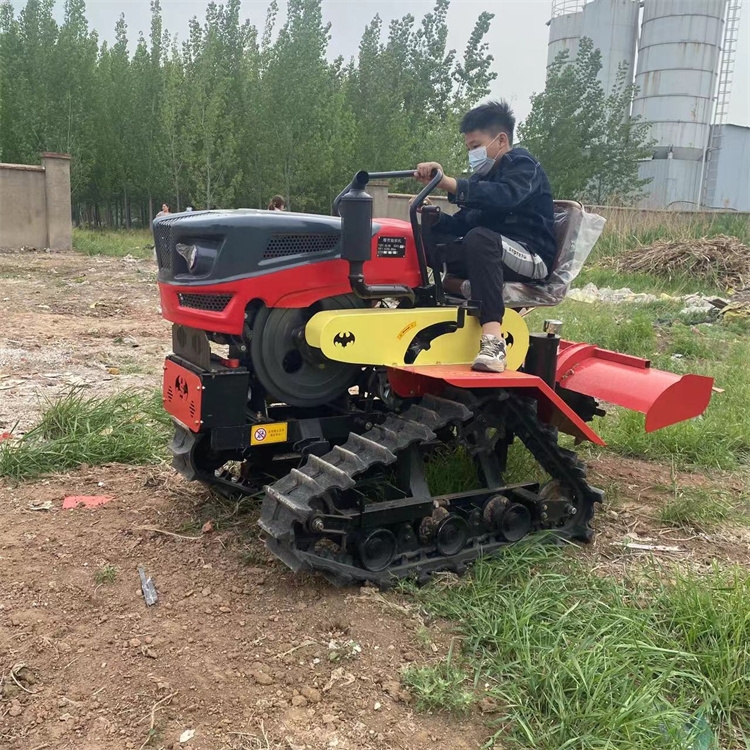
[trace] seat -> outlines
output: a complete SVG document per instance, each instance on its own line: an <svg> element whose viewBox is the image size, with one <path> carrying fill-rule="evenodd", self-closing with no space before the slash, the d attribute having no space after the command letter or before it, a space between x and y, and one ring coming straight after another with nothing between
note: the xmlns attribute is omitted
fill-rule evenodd
<svg viewBox="0 0 750 750"><path fill-rule="evenodd" d="M572 283L578 275L593 247L604 227L605 219L599 215L586 212L583 206L575 201L560 200L554 202L554 227L557 249L548 278L541 282L505 282L503 295L506 306L516 308L524 308L557 305L564 299ZM462 288L469 292L466 296L470 296L469 284L464 284Z"/></svg>

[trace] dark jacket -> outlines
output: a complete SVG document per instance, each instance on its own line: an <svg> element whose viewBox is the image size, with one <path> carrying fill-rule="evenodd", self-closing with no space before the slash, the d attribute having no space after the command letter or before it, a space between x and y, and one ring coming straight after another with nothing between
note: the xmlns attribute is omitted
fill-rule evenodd
<svg viewBox="0 0 750 750"><path fill-rule="evenodd" d="M453 216L442 214L436 229L451 235L462 236L472 228L479 226L490 229L522 244L530 251L540 256L550 271L556 251L556 242L554 232L554 209L550 184L542 167L528 151L522 148L514 148L504 155L487 175L473 175L467 179L457 179L457 193L448 195L449 201L460 206L460 210Z"/></svg>

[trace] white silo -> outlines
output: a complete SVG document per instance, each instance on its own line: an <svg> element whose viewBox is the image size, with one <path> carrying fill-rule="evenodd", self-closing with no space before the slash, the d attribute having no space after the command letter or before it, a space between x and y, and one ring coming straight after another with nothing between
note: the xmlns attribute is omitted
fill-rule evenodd
<svg viewBox="0 0 750 750"><path fill-rule="evenodd" d="M586 0L554 0L552 7L552 17L548 24L550 29L549 33L547 67L548 69L559 53L565 50L569 50L569 60L575 59L578 49L579 40L581 36L583 17L582 9Z"/></svg>
<svg viewBox="0 0 750 750"><path fill-rule="evenodd" d="M639 0L593 0L584 7L582 30L581 36L591 38L595 49L600 49L602 57L602 68L599 74L605 92L609 93L616 83L619 66L623 63L627 64L629 73L626 83L631 83L634 72L636 51L638 36Z"/></svg>
<svg viewBox="0 0 750 750"><path fill-rule="evenodd" d="M716 86L726 0L645 0L635 84L638 88L632 114L639 115L652 124L650 136L656 140L652 160L641 164L641 176L653 178L647 189L651 194L645 205L659 207L682 201L693 202L699 194L703 159L708 142Z"/></svg>
<svg viewBox="0 0 750 750"><path fill-rule="evenodd" d="M635 0L557 0L553 3L549 37L547 67L552 63L561 50L569 49L571 62L576 57L580 39L586 37L592 39L594 48L601 50L602 68L598 76L607 94L611 91L615 83L619 66L623 62L627 64L632 78L638 34L639 2Z"/></svg>

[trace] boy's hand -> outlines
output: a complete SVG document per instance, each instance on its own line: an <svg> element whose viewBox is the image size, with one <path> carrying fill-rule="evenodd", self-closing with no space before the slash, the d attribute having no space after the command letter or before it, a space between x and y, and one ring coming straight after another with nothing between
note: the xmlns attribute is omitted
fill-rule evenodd
<svg viewBox="0 0 750 750"><path fill-rule="evenodd" d="M415 179L425 184L429 183L433 178L433 172L436 170L443 171L442 166L436 162L425 162L419 164L414 174Z"/></svg>
<svg viewBox="0 0 750 750"><path fill-rule="evenodd" d="M443 172L442 166L436 162L426 162L418 164L414 175L415 179L427 185L433 178L433 171L436 170ZM445 190L450 193L455 193L457 189L457 184L455 179L444 175L443 179L437 186L437 188Z"/></svg>
<svg viewBox="0 0 750 750"><path fill-rule="evenodd" d="M424 206L429 206L433 205L429 198L426 198L423 202L417 209L417 213L421 213ZM417 196L411 196L409 203L409 208L411 208Z"/></svg>

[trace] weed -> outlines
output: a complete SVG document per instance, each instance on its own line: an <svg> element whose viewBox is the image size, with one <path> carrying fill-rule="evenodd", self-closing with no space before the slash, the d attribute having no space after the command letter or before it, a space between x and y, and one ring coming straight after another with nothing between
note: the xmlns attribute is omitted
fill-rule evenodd
<svg viewBox="0 0 750 750"><path fill-rule="evenodd" d="M416 630L415 635L421 646L425 648L429 648L432 643L432 636L431 631L426 626L421 626Z"/></svg>
<svg viewBox="0 0 750 750"><path fill-rule="evenodd" d="M406 668L402 674L402 682L411 689L416 698L416 705L419 710L443 710L459 714L465 714L476 699L472 690L468 689L468 675L453 663L453 646L451 646L448 656L445 660L434 666L418 667L413 666Z"/></svg>
<svg viewBox="0 0 750 750"><path fill-rule="evenodd" d="M95 572L94 579L97 584L112 584L116 580L117 570L115 566L110 564L106 564Z"/></svg>
<svg viewBox="0 0 750 750"><path fill-rule="evenodd" d="M115 462L130 464L155 463L162 459L168 439L168 417L162 408L161 400L156 394L147 396L127 391L108 398L85 398L78 389L47 406L39 423L19 440L0 442L0 474L17 480L30 478L45 474L73 469L83 463L98 465Z"/></svg>
<svg viewBox="0 0 750 750"><path fill-rule="evenodd" d="M664 586L656 601L660 630L676 641L678 646L691 654L697 668L703 679L697 686L705 714L713 718L715 727L735 728L746 733L750 731L750 573L738 568L730 571L714 570L710 576L678 575L674 583Z"/></svg>
<svg viewBox="0 0 750 750"><path fill-rule="evenodd" d="M498 722L504 727L495 737L505 747L541 750L626 748L634 750L682 750L690 745L689 719L702 711L715 730L728 733L728 727L750 730L749 668L750 575L737 571L732 578L716 573L706 579L684 577L673 583L663 583L656 576L632 582L593 574L558 548L531 543L514 545L498 558L477 562L471 576L448 588L428 587L415 593L433 614L456 620L463 634L464 656L475 672L475 681L488 683L487 693L502 708ZM451 709L467 704L466 675L447 664L410 675L422 707Z"/></svg>
<svg viewBox="0 0 750 750"><path fill-rule="evenodd" d="M476 465L470 454L462 448L452 449L448 447L440 447L431 457L425 466L426 478L429 486L434 494L447 494L475 489L479 487Z"/></svg>

